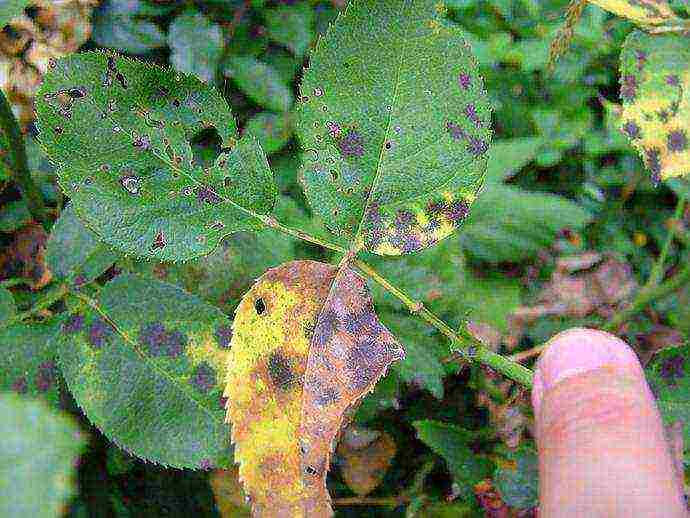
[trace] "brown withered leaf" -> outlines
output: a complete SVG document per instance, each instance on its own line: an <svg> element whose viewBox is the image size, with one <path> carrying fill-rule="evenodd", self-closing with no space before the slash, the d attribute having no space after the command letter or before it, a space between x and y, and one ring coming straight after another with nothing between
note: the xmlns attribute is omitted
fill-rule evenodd
<svg viewBox="0 0 690 518"><path fill-rule="evenodd" d="M339 270L334 266L311 261L294 261L271 270L262 276L244 297L236 310L227 379L228 419L233 425L232 435L235 446L235 458L240 466L240 478L250 498L254 516L321 517L332 515L326 480L333 445L341 428L361 398L372 389L391 363L404 357L402 347L376 317L370 295L363 279L347 267Z"/></svg>
<svg viewBox="0 0 690 518"><path fill-rule="evenodd" d="M0 257L0 279L14 277L26 278L33 290L40 290L52 281L52 274L48 268L45 257L47 237L45 230L39 224L32 224L25 227L15 234L13 241Z"/></svg>
<svg viewBox="0 0 690 518"><path fill-rule="evenodd" d="M341 438L337 450L337 454L341 460L340 467L341 474L350 489L358 495L364 496L372 492L382 481L396 453L396 445L392 437L385 432L381 433L358 429L353 427L348 427ZM362 436L369 436L366 440L362 440Z"/></svg>

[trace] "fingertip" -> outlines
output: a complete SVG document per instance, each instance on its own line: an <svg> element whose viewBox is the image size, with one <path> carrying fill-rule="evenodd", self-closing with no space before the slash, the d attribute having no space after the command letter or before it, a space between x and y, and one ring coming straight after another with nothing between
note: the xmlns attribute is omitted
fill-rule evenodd
<svg viewBox="0 0 690 518"><path fill-rule="evenodd" d="M532 399L535 415L539 414L545 393L563 381L574 376L606 367L623 376L639 379L644 379L644 373L635 352L623 341L613 335L603 331L586 328L574 328L555 335L548 343L537 363L533 380Z"/></svg>

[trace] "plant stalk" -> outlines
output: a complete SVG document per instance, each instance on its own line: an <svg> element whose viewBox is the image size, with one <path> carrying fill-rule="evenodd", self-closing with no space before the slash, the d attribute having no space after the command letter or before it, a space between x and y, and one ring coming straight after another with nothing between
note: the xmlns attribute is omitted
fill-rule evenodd
<svg viewBox="0 0 690 518"><path fill-rule="evenodd" d="M43 224L47 223L46 210L42 195L30 174L24 141L19 125L12 112L11 107L4 93L0 89L0 126L6 136L9 147L9 154L12 164L13 178L26 202L29 212L36 221Z"/></svg>
<svg viewBox="0 0 690 518"><path fill-rule="evenodd" d="M653 266L646 284L645 289L647 289L657 285L661 282L664 274L664 265L668 256L674 238L676 234L675 225L672 224L667 235L659 256ZM674 212L673 221L677 221L682 217L685 205L685 198L681 195L679 198Z"/></svg>
<svg viewBox="0 0 690 518"><path fill-rule="evenodd" d="M464 328L456 332L447 324L425 307L421 301L415 301L403 291L392 284L368 264L356 257L351 263L401 301L409 310L440 331L455 345L461 350L458 354L451 356L451 359L470 359L488 366L528 388L532 388L532 371L524 366L490 350L474 337Z"/></svg>
<svg viewBox="0 0 690 518"><path fill-rule="evenodd" d="M35 315L48 308L67 295L68 289L66 285L60 285L46 293L46 295L37 302L28 310L17 314L2 325L0 327L8 327L12 325L23 321Z"/></svg>

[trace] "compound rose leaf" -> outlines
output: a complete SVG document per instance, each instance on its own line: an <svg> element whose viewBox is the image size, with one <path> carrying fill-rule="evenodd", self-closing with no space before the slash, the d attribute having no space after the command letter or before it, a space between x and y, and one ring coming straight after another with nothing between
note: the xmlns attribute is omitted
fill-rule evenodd
<svg viewBox="0 0 690 518"><path fill-rule="evenodd" d="M315 49L301 87L298 132L307 154L301 177L306 195L315 211L322 216L332 231L349 239L354 245L382 255L398 255L419 251L450 235L464 220L484 180L491 137L491 106L471 50L458 28L446 22L444 8L435 0L359 0L352 2Z"/></svg>

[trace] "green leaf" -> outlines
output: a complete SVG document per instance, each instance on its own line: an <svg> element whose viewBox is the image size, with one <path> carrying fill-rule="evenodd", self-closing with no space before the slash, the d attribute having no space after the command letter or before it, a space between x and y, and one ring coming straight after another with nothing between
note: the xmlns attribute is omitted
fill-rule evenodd
<svg viewBox="0 0 690 518"><path fill-rule="evenodd" d="M294 240L273 230L268 229L255 233L240 233L227 237L211 254L186 263L167 264L153 263L148 261L138 262L128 269L133 272L149 277L153 277L178 286L199 297L208 303L218 307L227 314L231 314L241 297L266 270L296 257L294 250Z"/></svg>
<svg viewBox="0 0 690 518"><path fill-rule="evenodd" d="M651 35L636 29L626 40L621 55L621 86L620 93L623 104L621 127L641 156L651 173L653 182L657 183L662 179L690 174L690 34L686 33Z"/></svg>
<svg viewBox="0 0 690 518"><path fill-rule="evenodd" d="M293 133L293 127L292 114L288 112L280 113L261 112L247 121L245 128L245 133L254 136L259 142L263 150L268 154L274 153L285 146Z"/></svg>
<svg viewBox="0 0 690 518"><path fill-rule="evenodd" d="M230 429L224 422L225 410L222 398L226 361L231 332L229 319L218 310L176 287L163 283L130 275L120 275L103 288L98 299L73 312L64 325L59 343L60 365L70 390L88 418L113 441L132 454L164 465L207 469L213 466L228 466L230 450Z"/></svg>
<svg viewBox="0 0 690 518"><path fill-rule="evenodd" d="M465 277L462 287L462 293L458 301L458 312L462 315L467 315L470 320L488 324L503 332L508 332L507 316L521 304L521 289L520 280L491 275L480 277L469 274Z"/></svg>
<svg viewBox="0 0 690 518"><path fill-rule="evenodd" d="M679 422L683 424L683 433L686 451L690 442L690 345L687 344L683 346L666 348L657 353L645 370L647 379L651 389L656 398L658 406L665 424L669 425Z"/></svg>
<svg viewBox="0 0 690 518"><path fill-rule="evenodd" d="M11 394L0 394L0 434L3 439L0 443L0 495L0 516L11 517L58 517L63 515L67 501L75 492L75 460L85 445L85 441L73 419L65 414L54 411L40 401L34 401Z"/></svg>
<svg viewBox="0 0 690 518"><path fill-rule="evenodd" d="M435 0L360 0L352 3L316 48L304 76L299 114L298 133L310 158L303 169L303 184L310 203L334 233L346 236L355 245L382 255L395 255L419 251L450 235L464 220L484 178L491 134L491 108L470 49L457 28L447 24Z"/></svg>
<svg viewBox="0 0 690 518"><path fill-rule="evenodd" d="M62 211L52 230L46 246L46 257L49 268L56 277L66 282L73 283L78 287L94 280L106 271L121 255L112 251L109 246L102 242L95 233L82 224L71 204Z"/></svg>
<svg viewBox="0 0 690 518"><path fill-rule="evenodd" d="M276 189L265 156L255 140L246 138L236 144L236 126L228 106L217 91L194 77L109 54L90 52L70 56L57 62L46 76L37 98L37 112L41 142L56 165L59 180L80 218L108 244L133 255L169 260L180 260L200 256L213 250L225 235L238 231L261 229L275 201ZM189 139L205 128L215 128L225 148L207 170L194 162Z"/></svg>
<svg viewBox="0 0 690 518"><path fill-rule="evenodd" d="M25 200L23 199L7 202L2 208L0 215L0 232L12 233L31 222L32 218Z"/></svg>
<svg viewBox="0 0 690 518"><path fill-rule="evenodd" d="M57 351L52 340L60 331L61 319L53 319L48 322L37 324L15 324L0 330L0 343L4 352L0 357L0 370L3 374L0 378L0 391L12 391L22 395L28 395L34 397L40 397L57 407L59 403L56 358Z"/></svg>
<svg viewBox="0 0 690 518"><path fill-rule="evenodd" d="M224 63L223 72L225 76L232 79L243 93L260 105L268 109L276 111L288 111L294 100L290 88L282 79L279 73L271 66L250 56L229 56Z"/></svg>
<svg viewBox="0 0 690 518"><path fill-rule="evenodd" d="M414 421L413 425L417 431L418 438L425 443L436 453L445 460L455 482L459 487L461 495L465 498L471 497L474 484L491 475L493 463L487 458L473 452L468 445L474 436L471 432L457 426L441 422L429 420Z"/></svg>
<svg viewBox="0 0 690 518"><path fill-rule="evenodd" d="M3 287L0 287L0 328L4 326L5 322L6 322L16 315L17 310L13 295L9 290Z"/></svg>
<svg viewBox="0 0 690 518"><path fill-rule="evenodd" d="M535 451L526 447L521 447L515 451L507 451L509 460L512 461L512 466L505 463L498 467L494 475L494 484L502 499L509 506L521 510L529 509L538 506L539 498L538 457Z"/></svg>
<svg viewBox="0 0 690 518"><path fill-rule="evenodd" d="M406 351L406 357L398 363L392 366L392 370L397 373L404 382L418 386L427 390L439 400L443 399L444 392L443 379L446 374L442 359L450 354L447 341L442 339L425 323L398 312L379 310L379 316L383 322L400 341Z"/></svg>
<svg viewBox="0 0 690 518"><path fill-rule="evenodd" d="M283 5L270 10L265 11L266 29L266 33L270 39L286 47L299 57L303 56L306 52L314 35L314 12L310 6L305 1L296 5L289 6Z"/></svg>
<svg viewBox="0 0 690 518"><path fill-rule="evenodd" d="M157 24L137 17L143 6L139 0L113 0L106 3L94 12L92 38L100 46L109 47L133 54L142 54L157 48L165 47L167 43L165 34Z"/></svg>
<svg viewBox="0 0 690 518"><path fill-rule="evenodd" d="M489 156L486 179L488 181L501 182L506 180L512 176L525 166L536 158L537 154L544 143L544 139L540 137L525 137L498 141L494 142L489 152Z"/></svg>
<svg viewBox="0 0 690 518"><path fill-rule="evenodd" d="M3 0L0 3L0 30L13 19L21 15L26 7L33 2L31 0Z"/></svg>
<svg viewBox="0 0 690 518"><path fill-rule="evenodd" d="M580 230L591 220L590 214L574 202L555 194L529 192L512 186L489 183L475 204L473 211L460 237L464 247L474 256L485 261L496 263L506 261L516 262L536 254L539 250L549 246L555 239L558 231L565 228Z"/></svg>
<svg viewBox="0 0 690 518"><path fill-rule="evenodd" d="M174 19L169 28L168 37L168 44L172 51L170 61L177 70L190 74L194 74L207 83L213 83L223 52L223 35L219 26L211 21L202 14L191 11L187 11Z"/></svg>

